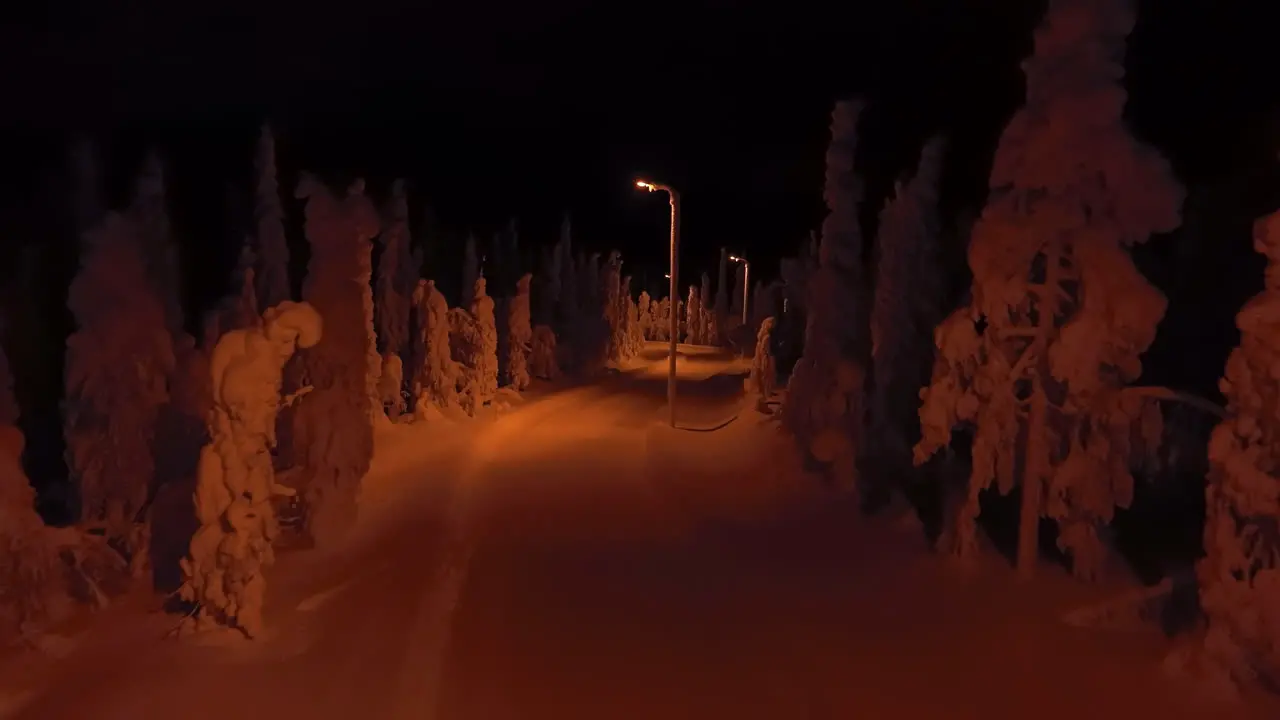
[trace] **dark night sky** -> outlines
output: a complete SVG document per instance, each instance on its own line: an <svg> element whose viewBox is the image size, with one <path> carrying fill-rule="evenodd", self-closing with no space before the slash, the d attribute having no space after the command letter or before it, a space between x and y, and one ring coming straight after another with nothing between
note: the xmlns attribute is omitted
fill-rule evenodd
<svg viewBox="0 0 1280 720"><path fill-rule="evenodd" d="M227 182L246 183L255 128L266 117L278 126L285 168L369 175L373 187L396 175L412 179L415 203L430 201L448 225L488 230L514 215L532 243L552 238L562 210L572 210L579 240L601 249L619 245L634 261L663 258L666 215L662 201L633 192L631 181L640 173L678 186L685 196L684 236L690 270L704 270L722 243L760 258L764 271L821 220L822 155L831 100L861 91L873 102L862 131L863 163L876 207L893 176L908 168L921 141L938 131L952 138L947 194L950 207L978 205L995 139L1021 98L1020 58L1030 50L1030 32L1044 5L1024 0L920 0L786 5L698 0L662 4L558 2L516 3L379 0L340 4L272 0L191 3L137 1L32 5L6 27L2 53L13 56L0 126L7 126L8 185L29 185L35 165L61 162L55 147L62 129L88 130L107 142L115 176L129 175L143 144L158 142L172 163L179 225L207 246ZM1272 114L1279 84L1255 3L1222 0L1151 1L1140 3L1140 24L1130 42L1131 110L1137 130L1164 149L1193 184L1229 174L1274 153Z"/></svg>

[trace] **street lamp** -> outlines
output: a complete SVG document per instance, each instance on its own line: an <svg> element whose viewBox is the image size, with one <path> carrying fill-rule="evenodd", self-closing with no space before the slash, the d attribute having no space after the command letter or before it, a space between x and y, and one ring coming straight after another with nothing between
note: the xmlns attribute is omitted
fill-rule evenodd
<svg viewBox="0 0 1280 720"><path fill-rule="evenodd" d="M679 203L679 194L668 186L637 179L636 187L650 192L663 191L668 194L671 211L670 230L670 270L667 276L669 280L670 311L668 380L667 395L670 425L674 428L676 424L675 402L676 398L676 366L677 344L679 332L679 319L677 310L678 286Z"/></svg>
<svg viewBox="0 0 1280 720"><path fill-rule="evenodd" d="M743 278L743 298L742 323L746 325L748 320L749 262L743 258L735 255L730 255L729 260L733 262L741 263L744 269Z"/></svg>

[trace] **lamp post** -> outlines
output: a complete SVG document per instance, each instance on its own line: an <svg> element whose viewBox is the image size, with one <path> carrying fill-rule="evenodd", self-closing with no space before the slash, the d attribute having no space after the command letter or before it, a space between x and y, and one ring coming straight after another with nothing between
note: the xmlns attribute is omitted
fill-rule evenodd
<svg viewBox="0 0 1280 720"><path fill-rule="evenodd" d="M742 320L743 325L747 324L749 315L748 311L749 287L749 262L743 258L735 255L730 255L729 260L733 262L741 263L744 269L743 276L743 297Z"/></svg>
<svg viewBox="0 0 1280 720"><path fill-rule="evenodd" d="M679 194L668 186L637 179L636 186L649 192L662 191L667 192L671 209L670 232L670 248L669 295L670 303L669 354L667 395L670 425L674 428L676 424L676 359L679 328L679 318L677 310L678 294L678 254L679 232Z"/></svg>

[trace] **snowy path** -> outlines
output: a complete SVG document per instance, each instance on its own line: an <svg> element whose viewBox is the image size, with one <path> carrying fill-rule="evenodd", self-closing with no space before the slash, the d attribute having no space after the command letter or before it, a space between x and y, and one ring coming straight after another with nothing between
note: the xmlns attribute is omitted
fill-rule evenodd
<svg viewBox="0 0 1280 720"><path fill-rule="evenodd" d="M61 666L44 693L14 717L32 719L266 718L464 720L679 720L685 718L861 718L1124 717L1138 711L1167 719L1280 717L1274 714L1207 710L1158 675L1155 665L1166 648L1160 638L1072 631L1052 622L1064 607L1083 601L1088 593L1068 581L1021 588L1006 570L971 581L944 574L910 531L852 521L847 508L808 502L812 486L795 482L784 439L750 416L715 434L679 433L662 427L665 387L657 360L600 384L553 394L415 457L398 451L392 464L404 481L378 490L382 515L345 552L325 558L299 552L281 564L269 617L277 633L262 642L210 648L157 640L172 618L122 621ZM693 360L682 366L686 417L706 421L733 408L734 382Z"/></svg>

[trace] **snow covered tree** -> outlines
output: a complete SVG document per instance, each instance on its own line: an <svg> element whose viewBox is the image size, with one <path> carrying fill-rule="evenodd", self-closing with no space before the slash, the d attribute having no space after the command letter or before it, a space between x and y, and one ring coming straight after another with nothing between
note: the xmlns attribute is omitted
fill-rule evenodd
<svg viewBox="0 0 1280 720"><path fill-rule="evenodd" d="M381 346L379 401L395 417L405 410L402 387L404 360L410 353L409 330L412 296L418 280L418 269L414 267L409 231L407 202L403 180L397 180L393 185L391 198L385 213L385 228L379 236L382 246L378 267L376 312L379 339Z"/></svg>
<svg viewBox="0 0 1280 720"><path fill-rule="evenodd" d="M1280 683L1280 380L1275 369L1280 367L1280 211L1256 223L1253 247L1267 258L1264 290L1242 309L1235 320L1241 334L1240 345L1229 355L1221 388L1227 399L1227 416L1212 432L1209 447L1211 470L1206 492L1205 558L1197 565L1201 605L1209 621L1205 644L1206 654L1218 671L1226 673L1236 684L1274 686Z"/></svg>
<svg viewBox="0 0 1280 720"><path fill-rule="evenodd" d="M7 330L1 317L0 320L0 427L10 426L18 427L19 409L14 390L14 381L4 346L7 339Z"/></svg>
<svg viewBox="0 0 1280 720"><path fill-rule="evenodd" d="M557 340L554 332L548 325L538 325L533 328L529 358L529 371L535 377L547 380L556 380L560 375L557 348Z"/></svg>
<svg viewBox="0 0 1280 720"><path fill-rule="evenodd" d="M653 325L654 320L653 313L653 303L647 291L642 290L639 295L636 305L638 330L642 341L652 339Z"/></svg>
<svg viewBox="0 0 1280 720"><path fill-rule="evenodd" d="M556 322L554 326L559 337L566 337L576 326L580 308L579 301L578 276L575 265L572 244L570 218L566 215L562 223L560 237L554 250L558 258L556 265L559 271L559 284L556 308Z"/></svg>
<svg viewBox="0 0 1280 720"><path fill-rule="evenodd" d="M712 299L708 274L704 272L701 276L701 283L699 290L698 336L700 344L709 345L715 343L711 333L712 325L711 319L713 315L714 309L711 305Z"/></svg>
<svg viewBox="0 0 1280 720"><path fill-rule="evenodd" d="M109 537L126 538L144 507L155 470L153 444L160 410L169 398L167 381L175 366L173 339L166 324L166 307L149 275L148 255L144 232L136 214L109 213L98 227L84 236L80 254L80 270L70 285L68 305L76 321L76 329L68 339L65 372L65 428L68 466L79 493L81 521L105 527Z"/></svg>
<svg viewBox="0 0 1280 720"><path fill-rule="evenodd" d="M1160 154L1131 137L1122 118L1126 96L1120 81L1125 39L1135 20L1127 3L1110 0L1051 0L1046 18L1036 33L1034 55L1022 64L1027 80L1027 102L1006 127L992 166L989 201L974 229L968 255L973 277L971 304L951 315L935 331L938 358L920 410L922 437L914 452L919 463L947 444L954 426L974 427L969 494L955 518L950 550L962 556L975 550L979 492L995 483L1003 493L1022 487L1018 567L1024 577L1034 573L1038 550L1038 523L1043 514L1059 521L1059 545L1071 555L1074 574L1088 579L1099 575L1108 556L1103 534L1116 506L1128 506L1134 491L1130 465L1144 447L1160 439L1160 408L1124 388L1141 374L1140 356L1151 343L1167 302L1136 269L1126 248L1177 226L1183 192Z"/></svg>
<svg viewBox="0 0 1280 720"><path fill-rule="evenodd" d="M685 305L684 322L684 342L688 344L699 344L701 339L698 332L699 320L701 316L698 287L691 285L688 291L688 299Z"/></svg>
<svg viewBox="0 0 1280 720"><path fill-rule="evenodd" d="M728 250L722 246L720 253L715 298L715 305L716 325L721 335L716 338L716 343L722 343L726 341L729 328L730 303L728 281Z"/></svg>
<svg viewBox="0 0 1280 720"><path fill-rule="evenodd" d="M460 369L451 356L449 310L445 296L436 289L434 281L421 279L415 298L419 308L418 316L420 321L419 334L421 349L417 356L422 358L422 364L417 368L414 382L415 404L415 415L420 419L425 419L432 410L437 411L458 406L458 386Z"/></svg>
<svg viewBox="0 0 1280 720"><path fill-rule="evenodd" d="M474 301L475 282L482 276L476 241L474 234L469 234L464 245L464 257L462 273L462 280L460 302L460 307L465 308L471 307Z"/></svg>
<svg viewBox="0 0 1280 720"><path fill-rule="evenodd" d="M254 268L256 261L250 242L244 242L236 266L232 274L231 292L206 313L202 327L201 345L211 350L224 332L254 326L261 321L255 291L255 273Z"/></svg>
<svg viewBox="0 0 1280 720"><path fill-rule="evenodd" d="M670 299L665 297L656 303L656 307L653 312L653 322L652 339L665 342L669 340L671 303Z"/></svg>
<svg viewBox="0 0 1280 720"><path fill-rule="evenodd" d="M459 309L450 310L449 319L452 337L457 337L457 342L451 342L461 360L462 376L461 406L470 414L474 415L493 398L498 388L498 337L493 299L486 294L486 279L482 277L476 280L472 293L473 301L469 312Z"/></svg>
<svg viewBox="0 0 1280 720"><path fill-rule="evenodd" d="M857 123L863 107L862 101L838 102L832 114L830 144L827 151L824 197L829 212L823 222L817 267L808 281L803 354L792 373L782 415L784 426L796 436L802 448L819 461L827 464L838 487L856 486L857 474L855 459L862 423L863 379L870 352L869 311L863 298L862 237L858 218L863 186L854 169Z"/></svg>
<svg viewBox="0 0 1280 720"><path fill-rule="evenodd" d="M408 208L403 180L396 180L392 188L392 196L386 209L384 231L378 236L383 248L379 260L376 285L378 328L383 354L400 355L408 348L409 316L412 295L418 279L417 270L413 266L408 220Z"/></svg>
<svg viewBox="0 0 1280 720"><path fill-rule="evenodd" d="M517 282L515 295L508 305L508 371L512 387L517 391L525 390L530 383L529 358L533 336L531 324L530 295L533 275L526 273Z"/></svg>
<svg viewBox="0 0 1280 720"><path fill-rule="evenodd" d="M944 142L935 138L923 148L915 175L907 185L896 185L895 194L882 212L877 241L876 277L871 322L872 346L872 370L869 397L867 438L861 455L876 470L875 477L883 483L911 468L913 446L918 438L918 401L921 388L928 383L933 356L932 332L945 314L944 305L950 293L938 246L940 238L937 202Z"/></svg>
<svg viewBox="0 0 1280 720"><path fill-rule="evenodd" d="M166 327L175 339L184 331L178 251L173 241L166 206L166 187L162 164L158 155L153 152L147 155L136 181L133 200L127 212L136 225L147 265L147 277L165 308Z"/></svg>
<svg viewBox="0 0 1280 720"><path fill-rule="evenodd" d="M372 329L369 275L371 239L377 234L379 218L358 181L341 200L314 177L304 175L295 192L305 202L305 232L311 248L308 272L303 288L303 299L321 314L325 332L316 345L300 353L303 377L312 389L302 397L293 414L290 452L304 490L304 525L307 535L318 545L326 545L340 538L355 521L358 490L372 457L371 399L376 396L376 378L370 365L378 362Z"/></svg>
<svg viewBox="0 0 1280 720"><path fill-rule="evenodd" d="M745 263L735 263L732 274L729 317L730 328L740 324L743 314L743 304L744 298L743 294L744 286L747 281Z"/></svg>
<svg viewBox="0 0 1280 720"><path fill-rule="evenodd" d="M622 294L620 269L621 265L620 253L612 251L605 264L601 280L603 288L603 316L609 327L608 348L609 361L616 363L626 361L629 344L626 325L626 301Z"/></svg>
<svg viewBox="0 0 1280 720"><path fill-rule="evenodd" d="M802 244L796 256L782 259L780 263L780 274L782 282L780 313L775 333L781 340L782 344L795 348L802 344L807 312L810 280L816 272L818 263L818 242L815 234L811 233L810 237Z"/></svg>
<svg viewBox="0 0 1280 720"><path fill-rule="evenodd" d="M220 624L236 626L251 638L260 635L266 585L264 572L274 561L272 544L280 530L270 501L276 495L292 495L295 491L276 484L271 452L276 443L276 418L281 402L281 387L284 365L297 348L313 347L322 337L321 317L310 305L286 301L265 312L260 325L223 334L212 354L210 368L214 407L209 420L210 443L201 451L194 502L199 528L191 540L188 557L181 562L185 580L179 595L199 608L189 619L191 631Z"/></svg>
<svg viewBox="0 0 1280 720"><path fill-rule="evenodd" d="M255 155L256 184L255 189L255 252L254 279L259 313L293 297L289 269L289 251L284 226L284 213L278 188L274 137L269 127L264 126L257 144Z"/></svg>
<svg viewBox="0 0 1280 720"><path fill-rule="evenodd" d="M21 460L25 438L16 424L16 414L12 420L0 423L0 637L9 640L38 629L60 619L67 597L65 570L59 556L59 551L35 508L35 493L22 467ZM7 375L0 379L7 386L10 381Z"/></svg>
<svg viewBox="0 0 1280 720"><path fill-rule="evenodd" d="M626 315L626 324L628 343L627 357L634 357L641 352L644 342L643 327L640 321L639 307L636 302L631 299L631 288L632 278L629 274L622 279L622 300L624 304Z"/></svg>
<svg viewBox="0 0 1280 720"><path fill-rule="evenodd" d="M768 403L775 391L777 380L777 372L775 360L772 353L772 333L775 321L773 317L767 317L761 324L758 332L750 375L748 379L750 389L757 397L757 409L763 412L768 412Z"/></svg>

